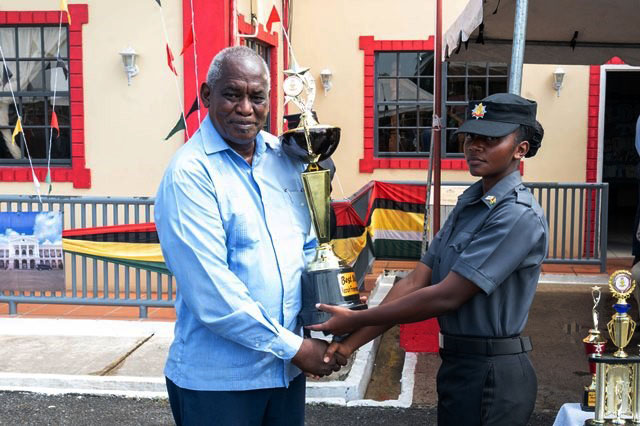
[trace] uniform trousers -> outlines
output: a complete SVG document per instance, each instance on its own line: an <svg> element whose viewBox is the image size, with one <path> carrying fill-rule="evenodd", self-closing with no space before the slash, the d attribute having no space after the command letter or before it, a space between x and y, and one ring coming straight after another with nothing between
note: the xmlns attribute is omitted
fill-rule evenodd
<svg viewBox="0 0 640 426"><path fill-rule="evenodd" d="M170 379L166 378L167 388L173 416L177 426L304 426L304 418L306 381L304 374L301 374L291 381L288 388L275 388L240 391L201 391L185 389L177 386Z"/></svg>
<svg viewBox="0 0 640 426"><path fill-rule="evenodd" d="M526 425L534 409L537 391L537 380L535 371L526 353L492 356L463 354L440 350L442 363L437 375L438 411L438 426L478 425L487 426L511 426Z"/></svg>

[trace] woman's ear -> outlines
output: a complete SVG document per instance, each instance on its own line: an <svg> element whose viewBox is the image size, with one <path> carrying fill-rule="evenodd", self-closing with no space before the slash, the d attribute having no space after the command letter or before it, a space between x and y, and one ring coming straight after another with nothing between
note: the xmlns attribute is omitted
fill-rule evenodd
<svg viewBox="0 0 640 426"><path fill-rule="evenodd" d="M528 141L521 141L516 147L514 154L514 158L518 160L522 160L526 155L529 151L530 145Z"/></svg>

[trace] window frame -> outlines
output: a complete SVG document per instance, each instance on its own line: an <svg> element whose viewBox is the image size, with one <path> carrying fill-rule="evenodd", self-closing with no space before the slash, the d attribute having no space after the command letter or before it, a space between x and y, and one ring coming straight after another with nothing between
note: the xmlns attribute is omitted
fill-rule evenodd
<svg viewBox="0 0 640 426"><path fill-rule="evenodd" d="M68 25L67 15L57 10L53 11L0 11L0 25L15 26L40 26L58 25L60 21L60 14L62 13L62 24L68 26L68 42L69 98L71 121L71 165L51 165L51 182L72 182L74 188L91 189L91 170L86 167L84 121L84 94L82 26L88 23L88 4L74 4L68 6L72 24ZM0 165L0 182L32 182L31 167L22 165L10 166ZM42 182L46 179L47 167L34 167L35 176Z"/></svg>
<svg viewBox="0 0 640 426"><path fill-rule="evenodd" d="M58 25L46 24L23 24L13 25L1 24L0 28L10 28L15 30L14 38L16 57L6 57L7 61L15 62L16 66L17 81L19 82L21 63L40 62L44 69L45 63L55 61L55 57L45 57L43 51L45 42L44 37L44 28L58 29ZM39 57L19 57L19 28L35 28L40 29L40 43L41 51ZM47 90L44 72L42 78L43 88L39 90L18 90L18 86L13 88L15 97L23 118L25 117L23 98L51 98L54 90ZM45 129L45 152L49 143L48 132L52 131L50 124L51 110L45 101L44 108L44 124L33 125L23 121L22 126L24 130L33 129ZM19 138L23 158L19 160L0 158L0 166L21 167L29 167L29 163L21 137ZM50 164L70 167L72 159L71 153L72 138L70 119L68 125L60 125L59 129L69 129L69 158L50 158ZM68 41L69 33L68 26L63 26L63 31L67 32L67 55L57 57L64 61L69 69L69 45ZM71 99L70 90L56 91L56 97L63 98L69 102L69 111ZM32 161L34 165L42 166L47 163L47 158L34 158L32 153ZM0 127L13 132L12 122ZM3 92L2 97L11 97L10 92ZM67 74L67 82L69 77Z"/></svg>

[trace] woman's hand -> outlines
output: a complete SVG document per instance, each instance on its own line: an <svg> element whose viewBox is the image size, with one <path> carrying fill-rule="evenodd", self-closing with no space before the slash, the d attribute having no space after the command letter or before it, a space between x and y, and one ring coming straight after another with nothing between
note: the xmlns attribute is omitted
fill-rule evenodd
<svg viewBox="0 0 640 426"><path fill-rule="evenodd" d="M357 322L357 312L341 307L324 304L317 304L316 309L332 314L332 318L321 324L306 326L305 328L315 331L324 331L332 334L335 336L341 336L352 332L360 328L360 326Z"/></svg>
<svg viewBox="0 0 640 426"><path fill-rule="evenodd" d="M345 342L333 341L328 347L324 354L323 361L328 364L334 357L338 360L345 359L347 361L354 351L354 349Z"/></svg>

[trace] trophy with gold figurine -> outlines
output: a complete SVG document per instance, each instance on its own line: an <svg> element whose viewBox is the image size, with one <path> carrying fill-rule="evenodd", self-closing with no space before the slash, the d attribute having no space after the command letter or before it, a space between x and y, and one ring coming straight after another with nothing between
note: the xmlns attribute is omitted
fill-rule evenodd
<svg viewBox="0 0 640 426"><path fill-rule="evenodd" d="M603 353L606 346L606 340L599 331L599 316L597 308L601 298L601 291L599 286L592 286L592 297L594 304L592 311L593 328L590 329L588 334L583 340L586 355L589 356L593 354L599 357ZM581 408L585 411L593 411L595 407L596 391L596 365L594 361L589 361L589 367L592 378L590 385L585 387Z"/></svg>
<svg viewBox="0 0 640 426"><path fill-rule="evenodd" d="M626 424L640 425L640 356L627 354L624 349L629 343L633 335L636 324L631 318L628 313L631 306L627 301L634 289L635 283L629 271L619 270L610 275L609 286L612 294L616 299L614 306L615 313L607 325L610 338L613 344L618 349L611 355L591 354L590 359L596 366L594 418L586 420L585 425L606 425L613 424L617 425Z"/></svg>
<svg viewBox="0 0 640 426"><path fill-rule="evenodd" d="M337 148L340 138L340 127L319 124L313 114L312 109L316 91L315 82L308 68L301 68L294 62L294 67L284 72L287 76L283 83L285 95L285 103L291 102L297 106L301 112L298 126L283 133L280 138L286 152L299 158L309 164L302 174L303 186L318 243L314 259L308 264L303 278L302 291L302 309L300 315L303 325L319 324L329 319L331 315L316 309L316 304L321 303L340 306L355 310L366 309L366 304L361 303L356 276L352 268L335 254L330 243L330 171L322 168L318 163L329 158Z"/></svg>

